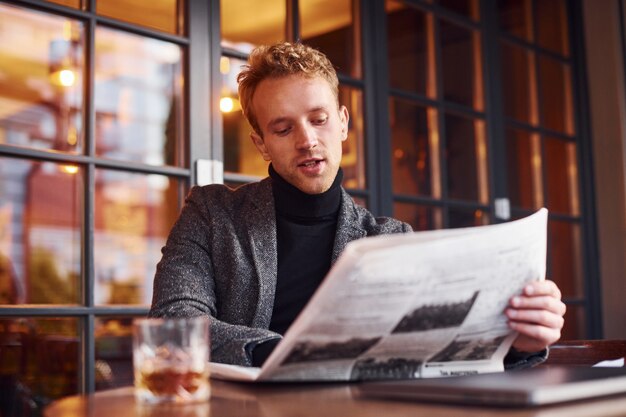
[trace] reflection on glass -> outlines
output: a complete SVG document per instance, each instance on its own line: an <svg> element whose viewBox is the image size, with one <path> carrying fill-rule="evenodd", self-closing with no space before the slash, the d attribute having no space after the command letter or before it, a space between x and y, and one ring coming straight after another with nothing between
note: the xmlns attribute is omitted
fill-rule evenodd
<svg viewBox="0 0 626 417"><path fill-rule="evenodd" d="M323 0L314 2L308 1L300 1L300 10L301 38L303 42L325 53L339 73L346 74L359 79L362 75L361 58L361 49L360 34L353 22L359 18L353 15L353 0Z"/></svg>
<svg viewBox="0 0 626 417"><path fill-rule="evenodd" d="M71 7L76 8L81 8L81 0L45 0L45 1Z"/></svg>
<svg viewBox="0 0 626 417"><path fill-rule="evenodd" d="M110 389L133 384L132 349L132 317L104 317L95 319L95 378L96 390Z"/></svg>
<svg viewBox="0 0 626 417"><path fill-rule="evenodd" d="M539 135L525 131L514 129L506 129L506 136L507 175L508 187L508 193L511 203L515 207L519 207L529 209L537 209L543 206L544 202L543 195L541 144Z"/></svg>
<svg viewBox="0 0 626 417"><path fill-rule="evenodd" d="M72 318L54 318L48 319L26 318L2 318L0 322L0 415L5 416L36 416L43 415L43 410L51 401L65 396L78 394L79 387L80 341L79 337L80 325L79 320Z"/></svg>
<svg viewBox="0 0 626 417"><path fill-rule="evenodd" d="M534 54L522 47L503 41L501 45L502 86L505 116L516 119L516 120L536 125L538 120L536 98L536 87L534 65Z"/></svg>
<svg viewBox="0 0 626 417"><path fill-rule="evenodd" d="M429 206L408 203L396 202L394 204L394 212L393 217L410 224L415 231L440 229L443 228L443 213L441 208Z"/></svg>
<svg viewBox="0 0 626 417"><path fill-rule="evenodd" d="M469 106L479 111L483 110L483 89L481 64L482 58L479 33L473 30L469 30L441 19L440 29L442 48L442 74L444 99Z"/></svg>
<svg viewBox="0 0 626 417"><path fill-rule="evenodd" d="M575 142L570 142L556 138L545 138L544 142L545 158L545 180L547 188L547 205L550 210L561 213L565 213L577 216L580 214L580 199L578 191L578 170L576 146Z"/></svg>
<svg viewBox="0 0 626 417"><path fill-rule="evenodd" d="M95 83L96 137L96 152L99 156L154 165L184 165L183 108L182 52L180 47L171 43L142 37L99 27L96 31Z"/></svg>
<svg viewBox="0 0 626 417"><path fill-rule="evenodd" d="M223 56L220 61L220 71L222 75L221 100L220 107L223 125L224 145L224 172L235 173L259 178L267 176L268 172L267 163L261 156L250 138L250 134L253 130L243 115L237 92L237 76L241 70L241 66L245 64L245 61Z"/></svg>
<svg viewBox="0 0 626 417"><path fill-rule="evenodd" d="M235 173L260 178L268 175L268 164L262 157L250 138L250 134L253 130L240 110L226 112L222 111L223 130L224 138L224 171L230 173Z"/></svg>
<svg viewBox="0 0 626 417"><path fill-rule="evenodd" d="M569 55L568 31L567 3L563 0L542 0L535 2L536 9L535 13L537 25L537 43L541 46L565 56Z"/></svg>
<svg viewBox="0 0 626 417"><path fill-rule="evenodd" d="M549 57L539 56L539 74L541 85L541 112L543 125L547 128L565 133L570 135L574 135L574 126L572 106L571 73L570 65L564 64Z"/></svg>
<svg viewBox="0 0 626 417"><path fill-rule="evenodd" d="M81 270L81 215L83 187L83 170L77 166L0 157L0 304L77 304L81 302L80 284Z"/></svg>
<svg viewBox="0 0 626 417"><path fill-rule="evenodd" d="M450 10L462 15L470 18L474 20L479 20L480 17L479 2L478 0L437 0L437 2L443 7Z"/></svg>
<svg viewBox="0 0 626 417"><path fill-rule="evenodd" d="M581 340L586 339L586 328L585 307L578 305L573 305L569 304L564 318L565 320L564 326L561 332L561 340Z"/></svg>
<svg viewBox="0 0 626 417"><path fill-rule="evenodd" d="M367 159L365 153L364 122L363 93L359 89L341 85L339 88L339 103L347 107L350 117L348 132L348 137L346 141L342 142L342 150L343 154L341 164L344 171L344 177L343 186L349 188L358 188L362 189L366 188L366 175L365 175Z"/></svg>
<svg viewBox="0 0 626 417"><path fill-rule="evenodd" d="M440 180L439 169L439 145L429 119L428 112L435 114L434 121L436 127L436 110L415 105L407 101L391 98L390 103L390 123L392 139L392 161L393 191L397 194L424 195L438 197Z"/></svg>
<svg viewBox="0 0 626 417"><path fill-rule="evenodd" d="M448 228L457 228L479 226L490 224L488 212L478 209L474 209L448 208Z"/></svg>
<svg viewBox="0 0 626 417"><path fill-rule="evenodd" d="M160 250L164 245L170 229L178 214L178 206L180 185L179 181L165 176L153 174L148 175L109 170L96 170L94 250L95 268L95 288L94 295L96 304L151 304L152 284L156 266L161 256Z"/></svg>
<svg viewBox="0 0 626 417"><path fill-rule="evenodd" d="M429 67L434 67L434 45L432 35L432 19L427 19L425 13L397 2L388 0L386 4L387 12L387 41L390 84L392 88L402 89L421 94L434 98L435 94L435 87L434 71L429 71ZM434 75L430 79L430 74Z"/></svg>
<svg viewBox="0 0 626 417"><path fill-rule="evenodd" d="M0 144L78 153L83 151L83 112L84 26L79 22L57 16L6 5L0 3Z"/></svg>
<svg viewBox="0 0 626 417"><path fill-rule="evenodd" d="M271 44L286 40L285 32L286 24L286 2L282 0L266 0L262 1L252 0L220 0L222 46L233 48L248 54L254 45Z"/></svg>
<svg viewBox="0 0 626 417"><path fill-rule="evenodd" d="M497 0L497 9L499 20L500 29L514 36L524 39L531 42L533 38L532 31L532 7L531 0Z"/></svg>
<svg viewBox="0 0 626 417"><path fill-rule="evenodd" d="M447 176L448 196L451 198L477 201L487 204L489 197L487 170L487 154L484 121L462 117L446 113L445 118L446 146Z"/></svg>
<svg viewBox="0 0 626 417"><path fill-rule="evenodd" d="M582 243L581 228L579 224L571 222L553 220L549 220L548 228L549 256L548 278L556 282L562 292L564 298L580 297L584 296L582 256Z"/></svg>
<svg viewBox="0 0 626 417"><path fill-rule="evenodd" d="M179 10L185 10L184 0L160 0L156 1L150 0L96 0L96 10L97 14L169 33L174 34L184 34L183 13L179 13Z"/></svg>

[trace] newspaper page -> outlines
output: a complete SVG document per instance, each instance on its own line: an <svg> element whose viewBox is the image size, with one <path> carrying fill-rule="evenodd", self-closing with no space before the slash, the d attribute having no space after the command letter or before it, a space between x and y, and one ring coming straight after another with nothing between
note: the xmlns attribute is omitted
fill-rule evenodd
<svg viewBox="0 0 626 417"><path fill-rule="evenodd" d="M315 294L261 369L245 369L246 375L238 377L236 367L222 366L214 376L230 379L292 381L321 381L422 378L502 371L504 358L516 336L508 327L504 311L511 296L521 292L526 283L545 278L547 235L547 209L542 209L532 215L516 221L494 225L372 237L350 242Z"/></svg>

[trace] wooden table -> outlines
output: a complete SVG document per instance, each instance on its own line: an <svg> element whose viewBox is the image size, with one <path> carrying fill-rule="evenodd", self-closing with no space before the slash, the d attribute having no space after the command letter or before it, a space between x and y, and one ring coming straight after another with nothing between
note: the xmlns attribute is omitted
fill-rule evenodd
<svg viewBox="0 0 626 417"><path fill-rule="evenodd" d="M441 404L376 400L359 397L355 384L308 384L304 385L252 384L234 383L212 380L212 397L209 402L187 405L170 405L150 406L139 404L135 401L132 387L103 391L91 395L69 397L55 402L46 409L44 415L50 417L221 417L296 417L319 416L327 417L338 416L379 417L412 416L439 417L483 417L500 416L523 417L577 417L626 416L626 396L549 407L516 409L457 406Z"/></svg>

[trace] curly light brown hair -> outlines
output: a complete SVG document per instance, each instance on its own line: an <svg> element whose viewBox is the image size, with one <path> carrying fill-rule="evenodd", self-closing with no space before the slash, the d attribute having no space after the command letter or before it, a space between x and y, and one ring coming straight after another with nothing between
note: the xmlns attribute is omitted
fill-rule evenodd
<svg viewBox="0 0 626 417"><path fill-rule="evenodd" d="M300 75L308 78L321 77L328 82L338 101L338 78L334 67L324 54L313 48L300 43L291 43L285 42L267 46L259 46L252 51L248 59L248 63L243 68L237 78L238 84L238 91L243 113L256 133L262 136L261 130L253 110L252 101L257 87L264 79L285 77L291 75Z"/></svg>

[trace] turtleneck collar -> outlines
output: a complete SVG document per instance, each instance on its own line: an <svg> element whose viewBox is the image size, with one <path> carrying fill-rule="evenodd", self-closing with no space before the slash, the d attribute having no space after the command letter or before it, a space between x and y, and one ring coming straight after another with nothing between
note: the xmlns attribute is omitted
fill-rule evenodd
<svg viewBox="0 0 626 417"><path fill-rule="evenodd" d="M296 218L318 218L330 216L335 216L339 210L341 199L341 185L343 178L343 170L339 168L336 178L328 190L319 194L308 194L303 192L285 180L276 172L271 164L269 166L269 174L272 179L272 186L276 210L278 214Z"/></svg>

